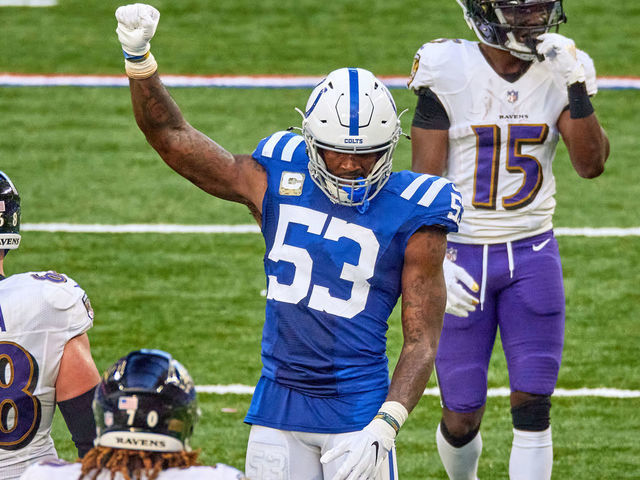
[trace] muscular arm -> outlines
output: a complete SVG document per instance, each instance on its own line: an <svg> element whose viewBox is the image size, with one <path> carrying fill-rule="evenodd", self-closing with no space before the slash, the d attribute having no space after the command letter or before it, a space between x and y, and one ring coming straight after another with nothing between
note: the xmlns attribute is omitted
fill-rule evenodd
<svg viewBox="0 0 640 480"><path fill-rule="evenodd" d="M443 230L433 227L423 227L411 237L406 248L402 279L402 322L404 341L398 362L393 373L387 401L396 401L402 403L409 412L415 407L422 395L433 368L436 353L442 325L446 302L446 290L442 268L446 247L446 234Z"/></svg>
<svg viewBox="0 0 640 480"><path fill-rule="evenodd" d="M88 336L84 333L71 339L66 343L60 363L59 373L56 382L56 402L61 402L80 395L86 392L95 386L100 380L100 376L91 354Z"/></svg>
<svg viewBox="0 0 640 480"><path fill-rule="evenodd" d="M261 213L262 202L267 185L266 172L250 155L233 155L208 137L191 126L184 118L178 107L161 82L157 72L151 77L141 80L130 79L130 86L133 109L138 126L145 135L147 140L167 164L178 173L205 191L220 198L248 205L255 215Z"/></svg>
<svg viewBox="0 0 640 480"><path fill-rule="evenodd" d="M413 126L411 130L412 152L412 170L421 173L427 173L433 175L443 175L446 169L448 152L448 130L425 129Z"/></svg>
<svg viewBox="0 0 640 480"><path fill-rule="evenodd" d="M68 341L64 348L56 381L56 401L77 448L79 457L83 457L93 446L93 441L96 435L96 428L92 408L95 387L101 379L91 354L89 340L86 333L75 337Z"/></svg>
<svg viewBox="0 0 640 480"><path fill-rule="evenodd" d="M559 130L567 147L572 164L577 173L584 178L594 178L600 175L604 170L604 165L609 155L609 142L606 134L600 125L594 112L586 118L571 119L569 110L565 110L561 115L557 124Z"/></svg>

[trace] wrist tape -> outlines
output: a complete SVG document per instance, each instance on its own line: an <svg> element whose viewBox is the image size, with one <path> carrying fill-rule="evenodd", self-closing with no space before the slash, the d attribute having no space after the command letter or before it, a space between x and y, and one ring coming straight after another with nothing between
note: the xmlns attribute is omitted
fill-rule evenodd
<svg viewBox="0 0 640 480"><path fill-rule="evenodd" d="M390 425L394 430L396 435L408 416L408 411L401 403L393 401L388 401L383 403L374 419L379 419L384 421Z"/></svg>
<svg viewBox="0 0 640 480"><path fill-rule="evenodd" d="M572 84L568 88L568 92L570 116L573 119L585 118L591 115L595 111L592 105L587 91L585 82L577 82Z"/></svg>
<svg viewBox="0 0 640 480"><path fill-rule="evenodd" d="M153 54L149 51L140 56L134 56L130 55L125 52L125 69L129 78L136 79L145 79L153 75L156 71L158 66Z"/></svg>

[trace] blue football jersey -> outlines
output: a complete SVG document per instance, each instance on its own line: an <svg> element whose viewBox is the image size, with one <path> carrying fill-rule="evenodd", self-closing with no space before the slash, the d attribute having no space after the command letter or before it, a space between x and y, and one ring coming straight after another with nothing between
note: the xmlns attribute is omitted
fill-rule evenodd
<svg viewBox="0 0 640 480"><path fill-rule="evenodd" d="M332 425L330 431L324 428L322 418L309 421L314 425L300 425L301 418L288 418L273 405L267 405L263 389L289 391L330 402L336 398L349 398L356 393L375 392L375 406L361 400L350 406L352 417L368 417L363 426L374 416L388 389L389 377L386 349L387 321L401 293L401 278L407 241L421 226L438 225L450 232L457 231L462 211L461 198L452 183L440 177L406 171L392 173L387 183L362 214L356 208L332 203L310 177L305 143L301 136L290 132L277 132L259 143L252 156L267 170L268 186L263 202L262 231L267 246L264 261L268 284L265 321L262 343L262 378L246 421L278 428L297 426L297 430L325 432L347 431L355 425Z"/></svg>

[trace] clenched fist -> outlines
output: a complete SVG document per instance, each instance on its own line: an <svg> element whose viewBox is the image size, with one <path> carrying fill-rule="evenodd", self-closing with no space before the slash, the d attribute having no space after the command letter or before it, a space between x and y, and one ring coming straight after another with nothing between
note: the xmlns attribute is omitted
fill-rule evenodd
<svg viewBox="0 0 640 480"><path fill-rule="evenodd" d="M132 57L144 56L150 49L150 40L154 35L159 21L160 15L159 11L150 5L137 3L119 7L115 13L118 24L116 31L119 40L125 53Z"/></svg>

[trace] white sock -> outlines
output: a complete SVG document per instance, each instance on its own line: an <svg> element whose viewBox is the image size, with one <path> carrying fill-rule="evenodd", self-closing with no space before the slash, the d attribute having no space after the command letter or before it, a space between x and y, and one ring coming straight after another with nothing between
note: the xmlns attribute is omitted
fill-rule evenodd
<svg viewBox="0 0 640 480"><path fill-rule="evenodd" d="M436 433L436 439L437 447L441 460L450 480L476 480L479 460L482 450L482 439L479 431L472 441L460 448L456 448L446 441L443 435L439 423Z"/></svg>
<svg viewBox="0 0 640 480"><path fill-rule="evenodd" d="M510 480L547 480L551 479L553 456L552 439L551 426L543 431L537 432L525 431L513 429L514 434L509 466L509 476Z"/></svg>

